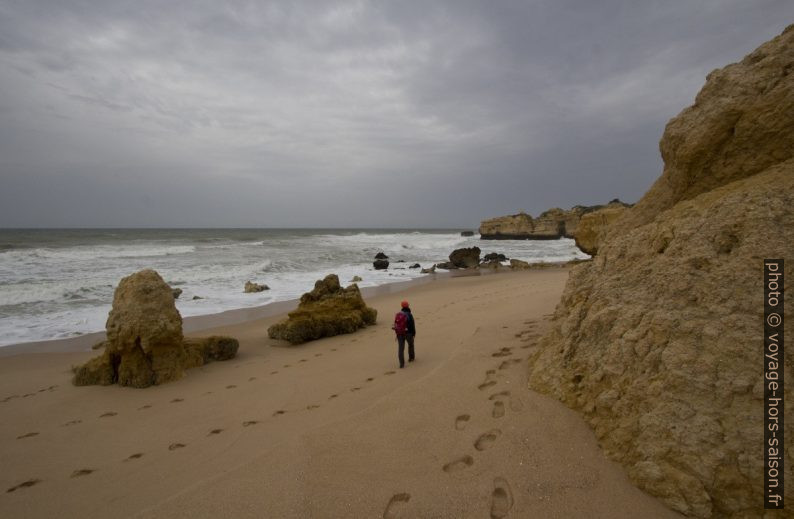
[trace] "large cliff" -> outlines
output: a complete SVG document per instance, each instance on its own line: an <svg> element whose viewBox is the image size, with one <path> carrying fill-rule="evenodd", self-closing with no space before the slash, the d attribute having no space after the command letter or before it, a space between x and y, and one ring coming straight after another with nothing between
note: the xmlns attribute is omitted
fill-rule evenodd
<svg viewBox="0 0 794 519"><path fill-rule="evenodd" d="M669 122L659 145L665 165L663 173L638 204L609 225L593 261L574 267L551 326L530 361L529 387L553 395L584 415L608 456L622 463L636 484L684 514L697 517L763 517L763 259L786 257L785 279L792 280L794 246L794 32L794 25L740 61L711 73L694 103ZM786 479L794 482L794 459L787 443L784 454ZM785 378L793 380L794 355L790 347L785 356ZM794 417L794 395L786 389L785 413ZM785 426L785 437L794 439L794 419ZM785 305L794 309L790 290L786 290ZM789 503L794 499L792 490L787 491Z"/></svg>
<svg viewBox="0 0 794 519"><path fill-rule="evenodd" d="M562 237L571 238L575 236L581 218L586 214L607 207L624 207L628 205L614 199L608 205L585 206L577 205L568 210L555 208L545 211L535 218L528 214L523 212L517 214L492 218L482 221L479 230L482 239L537 239L541 240L558 239Z"/></svg>

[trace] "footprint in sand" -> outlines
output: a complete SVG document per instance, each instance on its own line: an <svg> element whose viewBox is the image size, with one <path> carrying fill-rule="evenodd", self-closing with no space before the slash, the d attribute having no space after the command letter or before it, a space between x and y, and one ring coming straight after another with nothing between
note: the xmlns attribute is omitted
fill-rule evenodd
<svg viewBox="0 0 794 519"><path fill-rule="evenodd" d="M181 398L175 398L171 400L170 403L177 403L182 402L185 400Z"/></svg>
<svg viewBox="0 0 794 519"><path fill-rule="evenodd" d="M333 394L329 396L329 399L337 398L340 395L336 394Z"/></svg>
<svg viewBox="0 0 794 519"><path fill-rule="evenodd" d="M509 397L511 393L510 392L509 390L505 390L493 394L489 396L488 400L490 401L503 397Z"/></svg>
<svg viewBox="0 0 794 519"><path fill-rule="evenodd" d="M512 355L511 350L511 348L507 347L503 347L498 351L492 354L492 357L504 357Z"/></svg>
<svg viewBox="0 0 794 519"><path fill-rule="evenodd" d="M505 407L503 402L501 401L495 401L494 404L493 408L492 413L493 418L500 418L504 416L505 414Z"/></svg>
<svg viewBox="0 0 794 519"><path fill-rule="evenodd" d="M468 414L464 414L456 417L455 422L455 429L460 431L465 429L467 424L468 423L470 419L470 415Z"/></svg>
<svg viewBox="0 0 794 519"><path fill-rule="evenodd" d="M352 387L350 391L353 392L357 391L361 389L361 387L354 387L353 389Z"/></svg>
<svg viewBox="0 0 794 519"><path fill-rule="evenodd" d="M6 492L9 493L15 492L18 489L31 487L43 481L39 479L30 479L12 487L7 489Z"/></svg>
<svg viewBox="0 0 794 519"><path fill-rule="evenodd" d="M286 364L282 366L285 368L288 368L292 366L290 364Z"/></svg>
<svg viewBox="0 0 794 519"><path fill-rule="evenodd" d="M474 444L475 449L479 451L483 451L490 447L499 437L502 433L500 429L493 429L479 436Z"/></svg>
<svg viewBox="0 0 794 519"><path fill-rule="evenodd" d="M83 422L80 420L72 420L61 425L65 427L67 426L70 426L78 424Z"/></svg>
<svg viewBox="0 0 794 519"><path fill-rule="evenodd" d="M299 362L303 363L308 361L308 359L301 359Z"/></svg>
<svg viewBox="0 0 794 519"><path fill-rule="evenodd" d="M248 427L260 423L256 420L249 420L251 421L246 421L242 422L242 426L244 427Z"/></svg>
<svg viewBox="0 0 794 519"><path fill-rule="evenodd" d="M322 356L322 353L317 353L313 356L318 357Z"/></svg>
<svg viewBox="0 0 794 519"><path fill-rule="evenodd" d="M108 417L112 417L117 415L117 413L115 412L107 412L100 415L100 418Z"/></svg>
<svg viewBox="0 0 794 519"><path fill-rule="evenodd" d="M490 519L502 519L507 516L513 505L513 497L512 492L508 483L504 478L498 477L494 479L494 489L492 493L491 510Z"/></svg>
<svg viewBox="0 0 794 519"><path fill-rule="evenodd" d="M395 494L389 501L383 513L383 519L396 519L400 514L401 509L404 508L405 503L408 503L411 497L409 493L401 493L399 494Z"/></svg>
<svg viewBox="0 0 794 519"><path fill-rule="evenodd" d="M172 451L175 450L186 447L186 445L181 443L173 443L169 445L168 449Z"/></svg>
<svg viewBox="0 0 794 519"><path fill-rule="evenodd" d="M374 381L374 377L370 377L366 379L366 382L370 382Z"/></svg>
<svg viewBox="0 0 794 519"><path fill-rule="evenodd" d="M487 380L487 381L479 385L478 388L481 391L493 386L496 385L497 382L493 380Z"/></svg>
<svg viewBox="0 0 794 519"><path fill-rule="evenodd" d="M235 385L228 385L227 384L226 389L232 389L238 387Z"/></svg>
<svg viewBox="0 0 794 519"><path fill-rule="evenodd" d="M95 472L95 469L82 469L74 470L70 477L72 478L79 477L91 474L91 473Z"/></svg>
<svg viewBox="0 0 794 519"><path fill-rule="evenodd" d="M33 437L39 435L39 433L37 432L29 432L16 438L17 440L26 438Z"/></svg>
<svg viewBox="0 0 794 519"><path fill-rule="evenodd" d="M216 435L221 433L222 431L223 433L223 429L217 428L219 429L214 429L209 432L208 435Z"/></svg>
<svg viewBox="0 0 794 519"><path fill-rule="evenodd" d="M320 407L319 405L309 405L305 408L308 410L312 410L316 409Z"/></svg>
<svg viewBox="0 0 794 519"><path fill-rule="evenodd" d="M139 459L144 456L144 453L137 453L130 455L125 461L133 460L135 459Z"/></svg>
<svg viewBox="0 0 794 519"><path fill-rule="evenodd" d="M465 456L448 463L443 466L443 471L449 473L459 471L469 467L473 465L474 461L472 457L466 454Z"/></svg>
<svg viewBox="0 0 794 519"><path fill-rule="evenodd" d="M336 348L333 348L329 351L335 352L333 351L337 351L337 349Z"/></svg>
<svg viewBox="0 0 794 519"><path fill-rule="evenodd" d="M388 371L383 374L385 375L393 375L397 372L393 371Z"/></svg>
<svg viewBox="0 0 794 519"><path fill-rule="evenodd" d="M273 416L282 415L286 413L286 411L284 410L278 410L273 413Z"/></svg>
<svg viewBox="0 0 794 519"><path fill-rule="evenodd" d="M273 371L269 374L273 375L278 373L278 371Z"/></svg>
<svg viewBox="0 0 794 519"><path fill-rule="evenodd" d="M19 395L12 395L3 399L2 402L4 403L15 398L19 398Z"/></svg>
<svg viewBox="0 0 794 519"><path fill-rule="evenodd" d="M257 377L251 377L247 380L250 382L251 382L255 380L256 380Z"/></svg>
<svg viewBox="0 0 794 519"><path fill-rule="evenodd" d="M148 404L138 408L138 410L142 410L151 408L152 406Z"/></svg>

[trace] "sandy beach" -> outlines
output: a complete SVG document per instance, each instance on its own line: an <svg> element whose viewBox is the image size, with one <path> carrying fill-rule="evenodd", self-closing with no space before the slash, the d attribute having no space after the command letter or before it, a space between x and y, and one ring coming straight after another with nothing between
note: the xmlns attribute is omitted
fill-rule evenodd
<svg viewBox="0 0 794 519"><path fill-rule="evenodd" d="M236 336L242 345L235 359L194 369L181 381L142 390L118 387L73 387L70 382L70 366L87 360L94 352L21 354L0 358L0 458L2 485L0 517L23 517L309 517L638 517L674 517L659 501L632 486L621 467L604 458L591 431L577 415L558 402L528 390L526 360L558 301L569 272L563 268L485 276L448 278L367 299L379 312L378 324L355 333L291 347L267 338L266 329L279 315L203 331ZM417 320L417 361L399 370L390 319L402 299L410 300Z"/></svg>

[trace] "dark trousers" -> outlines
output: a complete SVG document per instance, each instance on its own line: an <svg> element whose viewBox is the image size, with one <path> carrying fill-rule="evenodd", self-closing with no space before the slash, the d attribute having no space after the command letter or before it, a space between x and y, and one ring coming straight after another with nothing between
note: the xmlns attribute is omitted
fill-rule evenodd
<svg viewBox="0 0 794 519"><path fill-rule="evenodd" d="M404 351L406 340L408 344L408 353L409 361L413 361L415 357L414 344L414 335L410 334L405 335L397 335L398 347L398 356L400 367L403 367L405 363L404 358Z"/></svg>

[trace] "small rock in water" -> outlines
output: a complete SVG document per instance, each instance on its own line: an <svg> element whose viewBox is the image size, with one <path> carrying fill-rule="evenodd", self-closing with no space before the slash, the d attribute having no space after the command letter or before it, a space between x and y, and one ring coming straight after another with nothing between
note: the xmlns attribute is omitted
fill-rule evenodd
<svg viewBox="0 0 794 519"><path fill-rule="evenodd" d="M261 285L255 282L247 281L244 287L244 293L256 293L264 291L270 288L266 285Z"/></svg>

